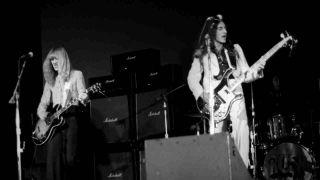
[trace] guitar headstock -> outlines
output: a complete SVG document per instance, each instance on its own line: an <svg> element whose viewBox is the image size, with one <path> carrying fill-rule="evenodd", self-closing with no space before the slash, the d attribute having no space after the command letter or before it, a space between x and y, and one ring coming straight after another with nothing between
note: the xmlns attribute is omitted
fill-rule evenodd
<svg viewBox="0 0 320 180"><path fill-rule="evenodd" d="M88 91L95 93L101 91L101 83L96 83L94 84L88 88Z"/></svg>
<svg viewBox="0 0 320 180"><path fill-rule="evenodd" d="M285 33L281 33L280 36L283 40L282 40L284 44L283 45L283 46L288 47L288 46L292 49L294 45L296 45L298 42L298 40L294 37L291 35L286 31Z"/></svg>
<svg viewBox="0 0 320 180"><path fill-rule="evenodd" d="M98 82L98 83L93 84L93 85L88 88L88 92L97 93L99 93L105 96L107 95L101 90L102 84Z"/></svg>

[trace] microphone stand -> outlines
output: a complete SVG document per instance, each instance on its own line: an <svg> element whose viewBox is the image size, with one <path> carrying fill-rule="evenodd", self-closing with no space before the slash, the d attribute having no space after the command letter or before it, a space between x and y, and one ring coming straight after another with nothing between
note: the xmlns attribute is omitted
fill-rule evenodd
<svg viewBox="0 0 320 180"><path fill-rule="evenodd" d="M206 34L205 37L206 44L208 57L209 71L209 79L210 77L209 84L209 91L210 89L209 96L209 112L210 116L209 121L209 134L212 134L210 135L217 133L215 129L216 129L216 123L213 115L214 113L214 97L212 83L212 79L210 79L214 76L212 76L211 59L211 48L210 46L211 42L209 34Z"/></svg>
<svg viewBox="0 0 320 180"><path fill-rule="evenodd" d="M251 138L251 149L253 164L252 169L253 167L253 176L255 179L257 174L256 167L256 142L255 137L256 139L255 124L255 109L253 97L253 85L254 84L250 83L251 93L251 100L252 116L252 130L250 134Z"/></svg>
<svg viewBox="0 0 320 180"><path fill-rule="evenodd" d="M163 97L164 102L163 100L164 115L164 117L165 121L164 119L165 127L165 138L168 138L169 137L168 132L167 117L167 99L165 95Z"/></svg>
<svg viewBox="0 0 320 180"><path fill-rule="evenodd" d="M168 132L168 127L167 112L167 106L168 108L167 101L168 101L167 98L168 95L183 87L184 86L186 85L184 84L181 85L170 91L166 93L161 95L160 98L163 99L164 116L165 132L165 138L168 138L169 137ZM158 97L157 99L159 99Z"/></svg>
<svg viewBox="0 0 320 180"><path fill-rule="evenodd" d="M209 22L212 18L213 17L208 17L205 21L203 26L202 27L198 40L198 45L200 45L202 36L203 36L203 33L205 30L208 31L208 20Z"/></svg>
<svg viewBox="0 0 320 180"><path fill-rule="evenodd" d="M21 154L23 151L24 147L21 148L20 139L21 130L20 127L20 121L19 102L19 90L21 78L22 75L26 64L26 61L24 61L22 68L18 76L18 79L12 96L9 101L9 104L15 104L16 106L15 115L16 133L17 151L18 177L19 180L23 179L21 173L22 175L21 160ZM20 64L21 63L18 63L18 67ZM19 71L19 66L18 68L18 73ZM19 60L20 62L20 57Z"/></svg>

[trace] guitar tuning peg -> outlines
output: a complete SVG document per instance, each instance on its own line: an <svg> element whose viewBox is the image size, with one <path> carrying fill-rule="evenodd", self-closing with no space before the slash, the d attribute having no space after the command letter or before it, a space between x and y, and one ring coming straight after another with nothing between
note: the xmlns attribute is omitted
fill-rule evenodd
<svg viewBox="0 0 320 180"><path fill-rule="evenodd" d="M293 44L297 44L298 42L298 40L296 38L292 37L292 40Z"/></svg>
<svg viewBox="0 0 320 180"><path fill-rule="evenodd" d="M284 34L282 33L281 32L280 36L283 40L284 37Z"/></svg>

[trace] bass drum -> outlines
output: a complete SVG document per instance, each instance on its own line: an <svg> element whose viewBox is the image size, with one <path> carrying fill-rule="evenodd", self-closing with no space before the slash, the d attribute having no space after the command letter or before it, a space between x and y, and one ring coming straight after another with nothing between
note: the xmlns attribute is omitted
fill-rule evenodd
<svg viewBox="0 0 320 180"><path fill-rule="evenodd" d="M263 175L267 180L278 180L282 179L303 180L310 180L312 179L315 163L315 159L310 153L308 149L300 145L294 143L288 142L284 142L279 144L271 149L267 154L264 160Z"/></svg>

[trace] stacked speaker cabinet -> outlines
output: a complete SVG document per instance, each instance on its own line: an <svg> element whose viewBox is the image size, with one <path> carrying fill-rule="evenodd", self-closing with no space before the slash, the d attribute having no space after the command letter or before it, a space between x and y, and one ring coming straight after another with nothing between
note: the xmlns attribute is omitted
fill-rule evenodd
<svg viewBox="0 0 320 180"><path fill-rule="evenodd" d="M130 151L122 152L108 152L108 149L104 152L100 153L96 153L95 163L96 165L96 179L103 180L115 179L124 180L132 180L134 179L133 172L132 153Z"/></svg>
<svg viewBox="0 0 320 180"><path fill-rule="evenodd" d="M104 98L93 100L91 103L92 108L91 109L92 118L96 132L104 143L112 143L125 142L129 141L129 120L128 101L126 95L121 95L123 96L118 96L114 97Z"/></svg>
<svg viewBox="0 0 320 180"><path fill-rule="evenodd" d="M167 92L166 87L161 89L156 89L148 91L140 92L135 94L136 100L136 119L137 137L130 137L130 123L129 114L128 97L127 95L123 95L101 98L93 99L91 102L91 113L92 121L96 131L103 140L107 143L127 142L134 138L138 140L143 139L155 137L163 137L165 132L164 98L161 96ZM169 124L167 127L170 128Z"/></svg>
<svg viewBox="0 0 320 180"><path fill-rule="evenodd" d="M97 77L89 79L89 86L100 82L101 86L101 93L89 94L91 101L91 110L90 110L92 126L92 131L94 144L94 180L107 180L111 179L128 180L134 180L133 171L132 154L130 150L130 129L129 112L127 91L121 79L112 75Z"/></svg>
<svg viewBox="0 0 320 180"><path fill-rule="evenodd" d="M136 94L137 106L137 116L136 120L137 126L137 135L139 140L144 139L156 137L164 137L165 131L165 121L166 119L164 111L165 111L163 101L161 98L162 94L166 93L166 89L162 88L164 89L159 89L151 91L144 92L138 93ZM169 126L166 127L169 128Z"/></svg>
<svg viewBox="0 0 320 180"><path fill-rule="evenodd" d="M138 159L137 160L139 168L134 167L136 163L134 162L135 160L134 153L128 149L124 148L125 149L115 151L108 149L104 149L104 151L98 151L95 156L95 179L102 180L136 180L134 179L146 180L145 164L145 160L144 151L139 151Z"/></svg>
<svg viewBox="0 0 320 180"><path fill-rule="evenodd" d="M167 64L169 65L164 65L149 71L138 72L136 76L137 77L136 86L137 116L137 127L138 139L142 139L155 138L165 137L165 133L169 133L171 129L172 123L174 119L173 112L174 98L173 89L181 85L182 79L181 67L176 64Z"/></svg>
<svg viewBox="0 0 320 180"><path fill-rule="evenodd" d="M129 142L129 128L130 124L129 120L128 99L126 94L125 89L122 85L122 81L114 76L110 75L111 76L96 77L98 78L92 78L89 80L89 84L101 83L102 85L101 89L102 93L91 95L91 117L95 135L97 141L99 140L98 144L101 143L108 143Z"/></svg>
<svg viewBox="0 0 320 180"><path fill-rule="evenodd" d="M91 94L91 117L96 137L95 169L96 171L95 175L97 180L114 179L125 179L132 180L145 179L144 152L143 143L145 139L159 138L164 137L166 132L170 127L170 110L166 96L173 84L181 73L179 65L170 65L160 66L160 51L152 48L139 51L135 51L111 56L112 70L112 75L93 78L89 79L89 84L102 83L102 94ZM100 146L107 147L101 150Z"/></svg>

